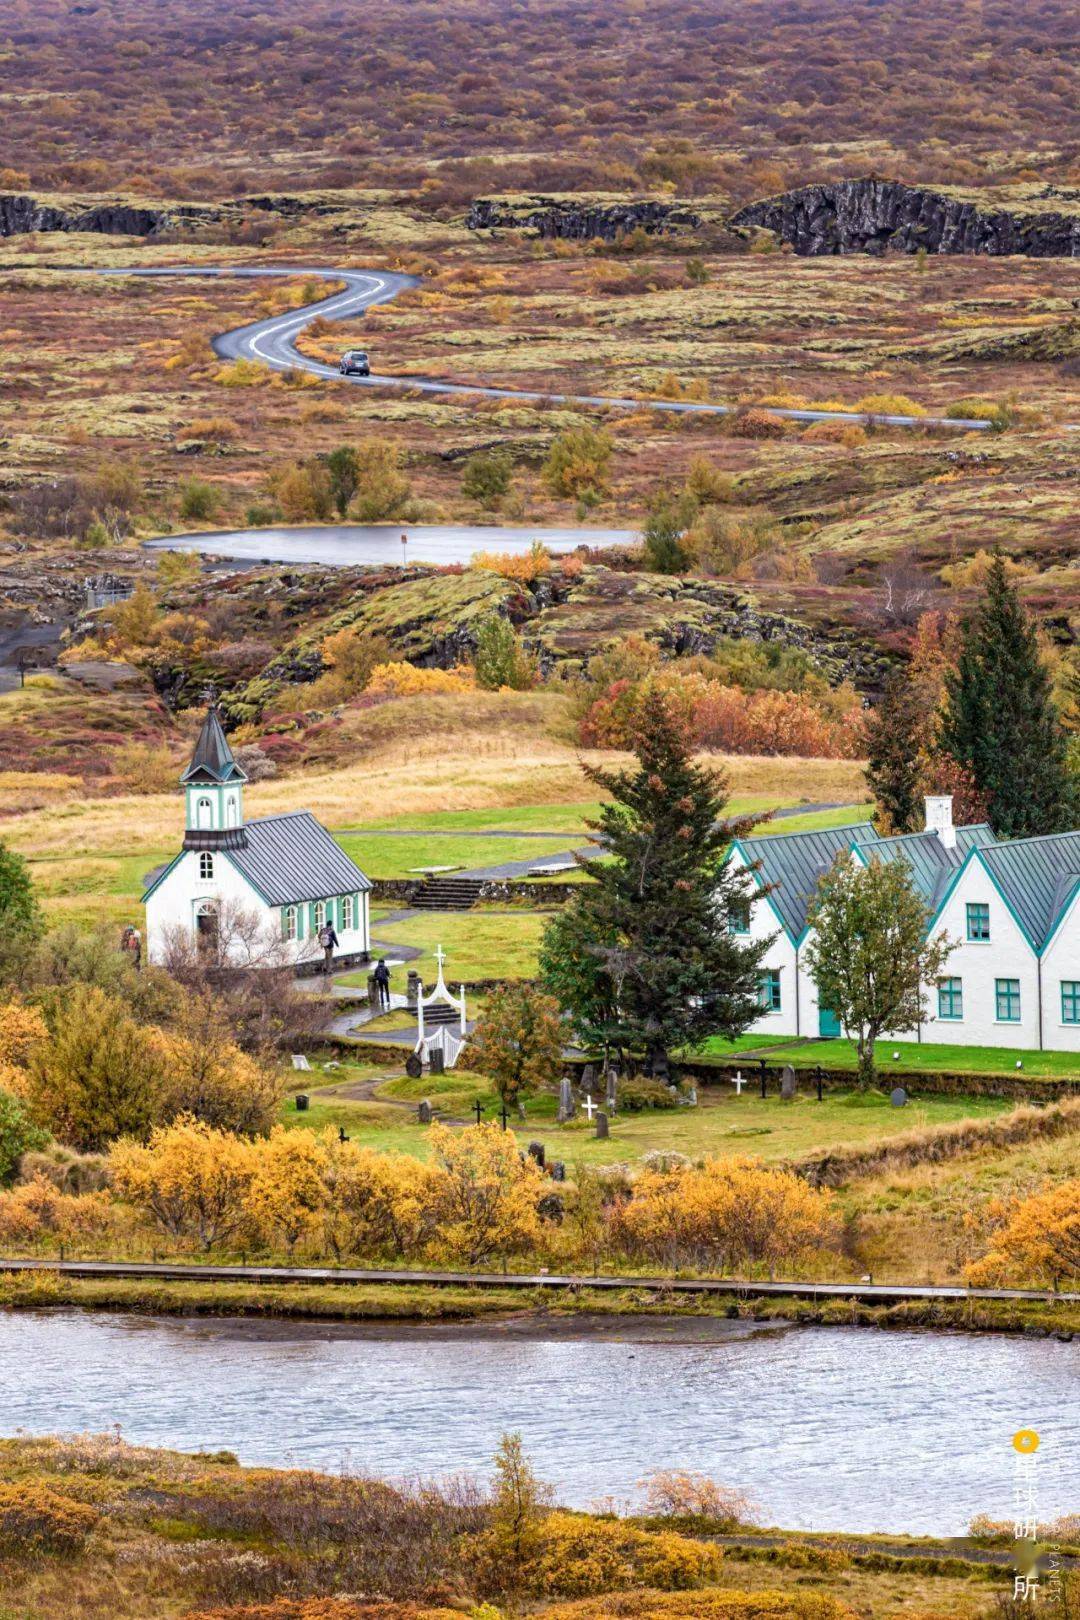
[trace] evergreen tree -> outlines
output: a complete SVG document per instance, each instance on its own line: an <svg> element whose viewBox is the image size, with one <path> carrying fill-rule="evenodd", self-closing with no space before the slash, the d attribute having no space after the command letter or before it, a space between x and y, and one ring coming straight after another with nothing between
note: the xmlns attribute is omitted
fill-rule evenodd
<svg viewBox="0 0 1080 1620"><path fill-rule="evenodd" d="M583 863L589 880L574 903L572 931L602 967L611 990L609 999L594 975L564 976L561 986L573 1018L598 1019L616 1048L645 1054L652 1073L664 1070L669 1048L698 1045L709 1034L739 1035L759 1014L757 974L770 941L743 942L729 930L729 917L745 900L744 878L721 864L732 837L746 829L747 823L719 824L728 789L723 776L693 764L689 733L664 692L653 689L644 696L636 746L637 768L621 772L588 767L589 780L612 797L590 829L610 860ZM573 1004L580 992L582 1008Z"/></svg>
<svg viewBox="0 0 1080 1620"><path fill-rule="evenodd" d="M984 598L965 630L957 669L946 677L946 700L939 741L940 749L969 771L977 789L988 796L992 825L998 834L1009 837L1031 836L1060 830L1069 823L1072 799L1063 731L1051 696L1049 675L1040 658L1034 626L1022 606L1016 587L1008 578L1002 553L997 549L988 575Z"/></svg>
<svg viewBox="0 0 1080 1620"><path fill-rule="evenodd" d="M920 824L925 716L920 698L904 671L889 676L880 703L871 711L866 724L868 762L865 774L868 786L877 803L882 820L890 833L903 833L916 830Z"/></svg>
<svg viewBox="0 0 1080 1620"><path fill-rule="evenodd" d="M473 662L478 684L486 689L495 690L506 687L516 690L527 690L534 685L537 674L536 662L525 650L511 623L497 612L482 619L477 629Z"/></svg>
<svg viewBox="0 0 1080 1620"><path fill-rule="evenodd" d="M329 453L324 459L330 482L332 496L337 513L344 518L359 486L360 469L357 451L351 446L341 446Z"/></svg>
<svg viewBox="0 0 1080 1620"><path fill-rule="evenodd" d="M12 851L4 844L0 842L0 936L9 941L15 936L24 936L38 929L40 925L40 915L28 866L23 857Z"/></svg>
<svg viewBox="0 0 1080 1620"><path fill-rule="evenodd" d="M697 504L693 497L685 494L676 498L663 492L652 504L643 531L645 564L648 569L657 573L677 574L687 569L690 561L682 539L697 514Z"/></svg>

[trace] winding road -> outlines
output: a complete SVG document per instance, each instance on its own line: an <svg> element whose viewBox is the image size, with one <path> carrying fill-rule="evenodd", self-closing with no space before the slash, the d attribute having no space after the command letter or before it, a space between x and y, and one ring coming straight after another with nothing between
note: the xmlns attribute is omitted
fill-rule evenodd
<svg viewBox="0 0 1080 1620"><path fill-rule="evenodd" d="M159 277L168 276L320 279L344 283L344 288L317 302L222 333L213 339L213 348L221 358L251 360L279 370L303 370L328 380L359 387L436 394L583 405L632 411L647 410L682 415L731 415L739 408L732 405L613 396L569 394L459 383L433 378L379 374L343 377L337 368L301 354L295 346L297 337L314 319L343 320L390 300L419 282L419 278L395 272L300 266L253 267L249 266L184 266L94 269L90 274ZM991 425L983 420L784 408L769 406L769 415L804 422L831 421L906 427L986 431Z"/></svg>

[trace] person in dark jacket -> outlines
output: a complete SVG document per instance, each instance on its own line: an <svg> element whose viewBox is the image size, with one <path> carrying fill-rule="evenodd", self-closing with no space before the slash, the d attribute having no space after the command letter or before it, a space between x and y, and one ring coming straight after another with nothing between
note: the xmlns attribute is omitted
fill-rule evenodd
<svg viewBox="0 0 1080 1620"><path fill-rule="evenodd" d="M324 951L324 973L328 976L332 974L333 954L339 943L338 937L331 923L327 922L318 932L318 940Z"/></svg>
<svg viewBox="0 0 1080 1620"><path fill-rule="evenodd" d="M377 990L378 1004L380 1010L390 1009L390 973L384 959L380 958L375 969L372 977Z"/></svg>

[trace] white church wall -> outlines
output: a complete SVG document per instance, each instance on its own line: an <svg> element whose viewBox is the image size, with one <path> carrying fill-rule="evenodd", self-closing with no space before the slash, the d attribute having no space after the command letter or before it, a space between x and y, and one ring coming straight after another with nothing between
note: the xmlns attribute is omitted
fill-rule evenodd
<svg viewBox="0 0 1080 1620"><path fill-rule="evenodd" d="M150 896L146 905L147 954L150 962L159 962L163 959L167 937L175 931L194 937L198 905L211 902L221 910L240 908L258 915L266 928L272 931L280 926L275 909L267 906L220 850L212 852L213 877L200 878L200 851L187 850Z"/></svg>

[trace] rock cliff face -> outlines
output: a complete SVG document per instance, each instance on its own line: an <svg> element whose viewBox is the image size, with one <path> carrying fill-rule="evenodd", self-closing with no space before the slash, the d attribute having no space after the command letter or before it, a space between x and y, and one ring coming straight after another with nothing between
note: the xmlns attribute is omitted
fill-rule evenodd
<svg viewBox="0 0 1080 1620"><path fill-rule="evenodd" d="M638 229L650 234L668 234L697 228L702 222L699 215L676 205L652 201L631 201L615 204L597 204L543 196L521 199L478 199L473 203L466 220L468 229L477 230L499 227L531 231L543 239L562 238L577 240L603 239L609 241Z"/></svg>
<svg viewBox="0 0 1080 1620"><path fill-rule="evenodd" d="M215 209L183 206L170 209L137 206L121 202L102 201L82 208L39 204L33 196L7 193L0 195L0 237L35 232L82 232L149 237L168 231L207 222L217 217Z"/></svg>
<svg viewBox="0 0 1080 1620"><path fill-rule="evenodd" d="M944 254L1028 255L1034 257L1080 257L1080 213L1028 213L980 210L974 203L893 181L862 179L810 186L747 206L730 221L735 227L758 226L774 232L800 255L815 256L862 252L882 254L890 250Z"/></svg>

